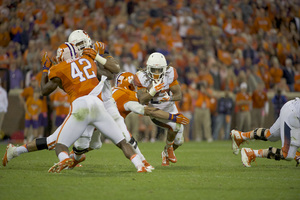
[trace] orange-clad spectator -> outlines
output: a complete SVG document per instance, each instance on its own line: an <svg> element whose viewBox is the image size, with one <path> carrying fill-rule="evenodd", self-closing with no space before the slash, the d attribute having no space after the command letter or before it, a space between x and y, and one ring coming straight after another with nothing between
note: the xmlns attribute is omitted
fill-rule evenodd
<svg viewBox="0 0 300 200"><path fill-rule="evenodd" d="M38 25L40 29L46 29L48 25L47 23L46 25L47 20L48 16L47 18L47 13L43 10L41 10L37 12L35 16L36 16L36 20L33 22Z"/></svg>
<svg viewBox="0 0 300 200"><path fill-rule="evenodd" d="M178 107L180 112L186 117L190 120L192 119L193 105L193 100L189 87L185 84L181 84L182 98L183 99L179 102L179 106ZM189 136L190 128L190 124L186 125L184 125L184 139L185 141L189 141L190 137Z"/></svg>
<svg viewBox="0 0 300 200"><path fill-rule="evenodd" d="M64 13L68 12L68 7L69 9L70 4L65 1L56 1L55 6L55 13Z"/></svg>
<svg viewBox="0 0 300 200"><path fill-rule="evenodd" d="M231 36L236 34L237 33L237 29L235 25L232 20L232 18L230 15L225 21L222 27L222 28L227 36Z"/></svg>
<svg viewBox="0 0 300 200"><path fill-rule="evenodd" d="M200 65L200 69L198 74L198 78L196 82L198 83L199 82L205 83L209 88L214 85L214 81L212 76L209 71L209 68L202 63Z"/></svg>
<svg viewBox="0 0 300 200"><path fill-rule="evenodd" d="M40 115L39 116L39 136L42 136L43 138L45 129L48 125L48 104L47 97L45 96L41 96L40 98L42 102L42 106ZM38 80L38 84L40 87L40 84L42 76L42 71L40 71L36 76L37 82Z"/></svg>
<svg viewBox="0 0 300 200"><path fill-rule="evenodd" d="M265 11L262 7L261 9L257 10L257 16L254 21L254 30L256 33L260 30L259 29L265 30L263 31L267 32L272 28L272 24L270 18L267 16L266 15Z"/></svg>
<svg viewBox="0 0 300 200"><path fill-rule="evenodd" d="M223 49L218 49L217 52L218 59L227 66L230 66L232 63L232 55L227 51Z"/></svg>
<svg viewBox="0 0 300 200"><path fill-rule="evenodd" d="M163 22L161 24L160 30L160 34L162 38L166 39L172 34L173 30L173 24L171 22L171 17L167 16L163 18Z"/></svg>
<svg viewBox="0 0 300 200"><path fill-rule="evenodd" d="M211 26L217 26L217 18L213 12L213 8L211 7L207 7L204 12L206 19L207 23Z"/></svg>
<svg viewBox="0 0 300 200"><path fill-rule="evenodd" d="M236 28L237 32L243 32L244 30L244 23L242 19L242 15L241 12L236 12L233 19L232 20L233 26Z"/></svg>
<svg viewBox="0 0 300 200"><path fill-rule="evenodd" d="M145 28L149 27L152 31L157 29L161 29L160 28L162 25L162 23L160 19L158 18L149 17L144 23L144 28Z"/></svg>
<svg viewBox="0 0 300 200"><path fill-rule="evenodd" d="M8 55L7 55L5 50L4 48L0 48L0 68L5 69L7 69L9 65L9 59Z"/></svg>
<svg viewBox="0 0 300 200"><path fill-rule="evenodd" d="M167 38L167 42L168 48L169 50L176 49L178 51L182 50L183 48L183 41L181 37L178 32L174 30L171 35Z"/></svg>
<svg viewBox="0 0 300 200"><path fill-rule="evenodd" d="M27 99L24 107L25 111L25 121L24 136L24 140L26 140L24 143L30 142L31 141L39 136L38 131L39 125L38 121L39 119L39 115L41 111L42 103L40 99L39 100L39 95L40 95L38 90L35 90L32 96ZM30 128L32 127L32 132L30 132Z"/></svg>
<svg viewBox="0 0 300 200"><path fill-rule="evenodd" d="M14 36L15 35L22 33L23 29L22 31L21 24L21 20L17 18L18 19L13 19L13 23L12 23L13 25L11 27L11 32Z"/></svg>
<svg viewBox="0 0 300 200"><path fill-rule="evenodd" d="M285 64L286 55L291 52L291 44L287 42L287 40L285 36L281 36L280 38L279 36L279 42L278 42L276 47L277 53L278 58L280 63L283 64Z"/></svg>
<svg viewBox="0 0 300 200"><path fill-rule="evenodd" d="M252 127L263 127L265 118L268 113L269 110L268 99L266 91L264 91L264 85L263 83L259 83L257 86L257 89L253 92L252 96L252 100L253 104L252 103L253 108L251 112L252 118Z"/></svg>
<svg viewBox="0 0 300 200"><path fill-rule="evenodd" d="M235 75L232 68L229 68L225 65L221 63L220 64L220 72L221 90L224 91L226 89L232 92L233 92L236 86L237 77Z"/></svg>
<svg viewBox="0 0 300 200"><path fill-rule="evenodd" d="M112 51L113 51L113 55L118 56L120 56L122 54L124 45L124 39L122 38L118 38L117 37L116 42L114 42L112 46L113 46Z"/></svg>
<svg viewBox="0 0 300 200"><path fill-rule="evenodd" d="M242 36L241 32L239 32L234 36L232 38L232 42L234 46L235 49L238 48L243 50L245 45L247 42L246 38Z"/></svg>
<svg viewBox="0 0 300 200"><path fill-rule="evenodd" d="M260 71L261 77L265 85L265 87L267 90L270 89L271 81L271 73L270 75L269 70L264 67L260 67ZM262 127L260 126L255 126L258 127Z"/></svg>
<svg viewBox="0 0 300 200"><path fill-rule="evenodd" d="M19 96L20 102L23 106L25 104L28 98L33 96L34 90L38 88L38 82L36 78L37 77L32 77L31 80L30 85L28 87L24 88L22 92L21 92Z"/></svg>
<svg viewBox="0 0 300 200"><path fill-rule="evenodd" d="M250 107L252 103L252 101L251 97L247 92L247 85L244 81L240 86L240 92L237 93L235 101L236 103L236 125L237 129L243 131L247 131L251 130L251 120Z"/></svg>
<svg viewBox="0 0 300 200"><path fill-rule="evenodd" d="M207 91L207 87L205 84L206 82L197 85L197 91L194 97L196 99L195 104L193 128L193 139L197 141L201 141L206 138L207 142L211 142L213 141L212 136L211 123L210 102L210 96L208 92Z"/></svg>
<svg viewBox="0 0 300 200"><path fill-rule="evenodd" d="M130 51L134 58L134 59L138 59L139 54L143 53L142 52L141 45L140 47L140 42L136 41L137 42L133 42L131 45L131 47Z"/></svg>
<svg viewBox="0 0 300 200"><path fill-rule="evenodd" d="M283 75L283 71L280 66L280 64L277 58L278 57L273 57L271 62L272 62L271 68L270 69L271 83L271 87L275 86L276 84L280 83L281 79Z"/></svg>
<svg viewBox="0 0 300 200"><path fill-rule="evenodd" d="M3 47L7 47L9 43L11 40L11 39L8 27L8 23L7 22L3 22L0 26L0 46ZM1 49L3 49L2 47Z"/></svg>
<svg viewBox="0 0 300 200"><path fill-rule="evenodd" d="M66 116L68 115L70 106L70 102L68 96L62 89L58 88L56 92L51 96L51 100L53 104L55 111L56 116L55 117L55 126L56 128L52 130L54 130L62 124Z"/></svg>

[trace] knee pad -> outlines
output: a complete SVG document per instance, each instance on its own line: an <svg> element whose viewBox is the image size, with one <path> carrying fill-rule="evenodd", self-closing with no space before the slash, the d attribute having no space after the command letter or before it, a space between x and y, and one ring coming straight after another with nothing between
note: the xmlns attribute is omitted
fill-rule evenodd
<svg viewBox="0 0 300 200"><path fill-rule="evenodd" d="M273 159L278 160L285 159L283 155L282 154L281 149L280 149L273 147L269 147L268 152L267 158L269 159Z"/></svg>
<svg viewBox="0 0 300 200"><path fill-rule="evenodd" d="M129 142L130 145L135 149L136 149L138 144L134 137L131 137L130 141Z"/></svg>
<svg viewBox="0 0 300 200"><path fill-rule="evenodd" d="M256 128L254 131L254 139L259 140L267 141L267 134L269 130L270 129L260 128Z"/></svg>

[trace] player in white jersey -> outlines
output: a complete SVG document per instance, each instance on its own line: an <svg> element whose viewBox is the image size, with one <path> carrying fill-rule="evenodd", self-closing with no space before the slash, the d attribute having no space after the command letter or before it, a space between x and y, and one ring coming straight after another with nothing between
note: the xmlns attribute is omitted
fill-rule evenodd
<svg viewBox="0 0 300 200"><path fill-rule="evenodd" d="M146 65L147 65L146 69L137 72L134 77L134 83L137 87L137 93L140 104L146 104L149 106L154 107L173 114L178 113L175 101L180 101L182 97L181 89L177 80L178 76L176 69L170 66L167 66L167 62L163 54L156 52L151 54L148 58ZM162 153L162 166L169 166L169 161L174 163L178 162L174 152L179 146L183 144L184 140L183 135L183 125L178 123L162 119L152 118L152 121L157 125L168 130L167 135L167 139L165 147Z"/></svg>
<svg viewBox="0 0 300 200"><path fill-rule="evenodd" d="M264 149L254 150L250 148L241 148L241 158L244 166L251 167L251 162L258 158L265 158L279 160L285 160L289 161L293 159L297 160L297 164L299 164L300 154L297 150L300 146L300 99L296 97L296 99L288 101L281 109L280 114L276 122L272 125L270 129L262 128L257 128L254 130L247 132L243 132L236 130L231 130L232 145L233 153L237 155L239 152L239 148L241 144L248 140L258 140L269 141L273 142L281 140L281 148L271 147Z"/></svg>

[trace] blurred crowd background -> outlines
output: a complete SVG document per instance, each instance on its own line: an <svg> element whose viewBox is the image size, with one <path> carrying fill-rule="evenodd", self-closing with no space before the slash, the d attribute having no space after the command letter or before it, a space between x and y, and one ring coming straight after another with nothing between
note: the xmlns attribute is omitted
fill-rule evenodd
<svg viewBox="0 0 300 200"><path fill-rule="evenodd" d="M288 99L299 95L300 89L300 0L294 0L147 0L48 0L0 0L0 72L1 84L9 97L19 95L21 103L26 98L22 91L28 87L33 87L33 82L40 80L41 74L40 58L42 53L47 52L50 56L55 56L57 47L68 39L69 34L75 29L84 29L94 41L100 41L107 44L109 51L120 63L123 71L135 72L145 67L145 61L148 55L155 51L160 52L165 55L169 64L177 69L179 81L182 87L183 99L178 105L179 110L191 119L191 124L185 127L185 139L200 141L205 140L209 142L220 139L229 139L230 128L236 128L246 131L256 127L264 126L266 121L273 123L279 113L280 108ZM156 141L163 131L155 127L149 119L136 115L130 115L126 121L129 129L138 139L144 141ZM51 97L45 97L42 113L48 118L40 135L49 135L55 126L55 106ZM0 118L8 118L13 110L0 108ZM2 136L6 134L2 123ZM133 123L138 119L141 123Z"/></svg>

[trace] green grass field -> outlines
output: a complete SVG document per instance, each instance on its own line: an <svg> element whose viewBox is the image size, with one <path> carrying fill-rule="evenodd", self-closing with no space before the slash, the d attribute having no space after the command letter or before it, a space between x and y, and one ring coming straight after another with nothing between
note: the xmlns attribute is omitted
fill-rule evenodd
<svg viewBox="0 0 300 200"><path fill-rule="evenodd" d="M45 150L22 155L10 161L6 167L0 166L0 200L31 199L72 199L76 200L103 199L127 199L146 200L175 199L244 199L270 199L275 200L300 199L300 167L295 167L295 161L277 161L266 159L257 159L257 164L253 163L251 168L244 167L241 162L240 155L236 156L232 153L230 141L217 141L212 143L200 142L187 142L176 151L178 162L162 168L160 154L164 146L164 142L148 143L139 143L139 147L147 159L156 169L151 173L138 174L132 163L124 157L122 152L112 144L104 144L100 150L89 152L82 168L76 168L72 170L64 170L59 174L51 174L46 171L58 160L54 151L49 152ZM255 141L245 145L256 149L274 146L281 147L280 143L276 143ZM6 144L1 143L0 148L1 158L4 154Z"/></svg>

